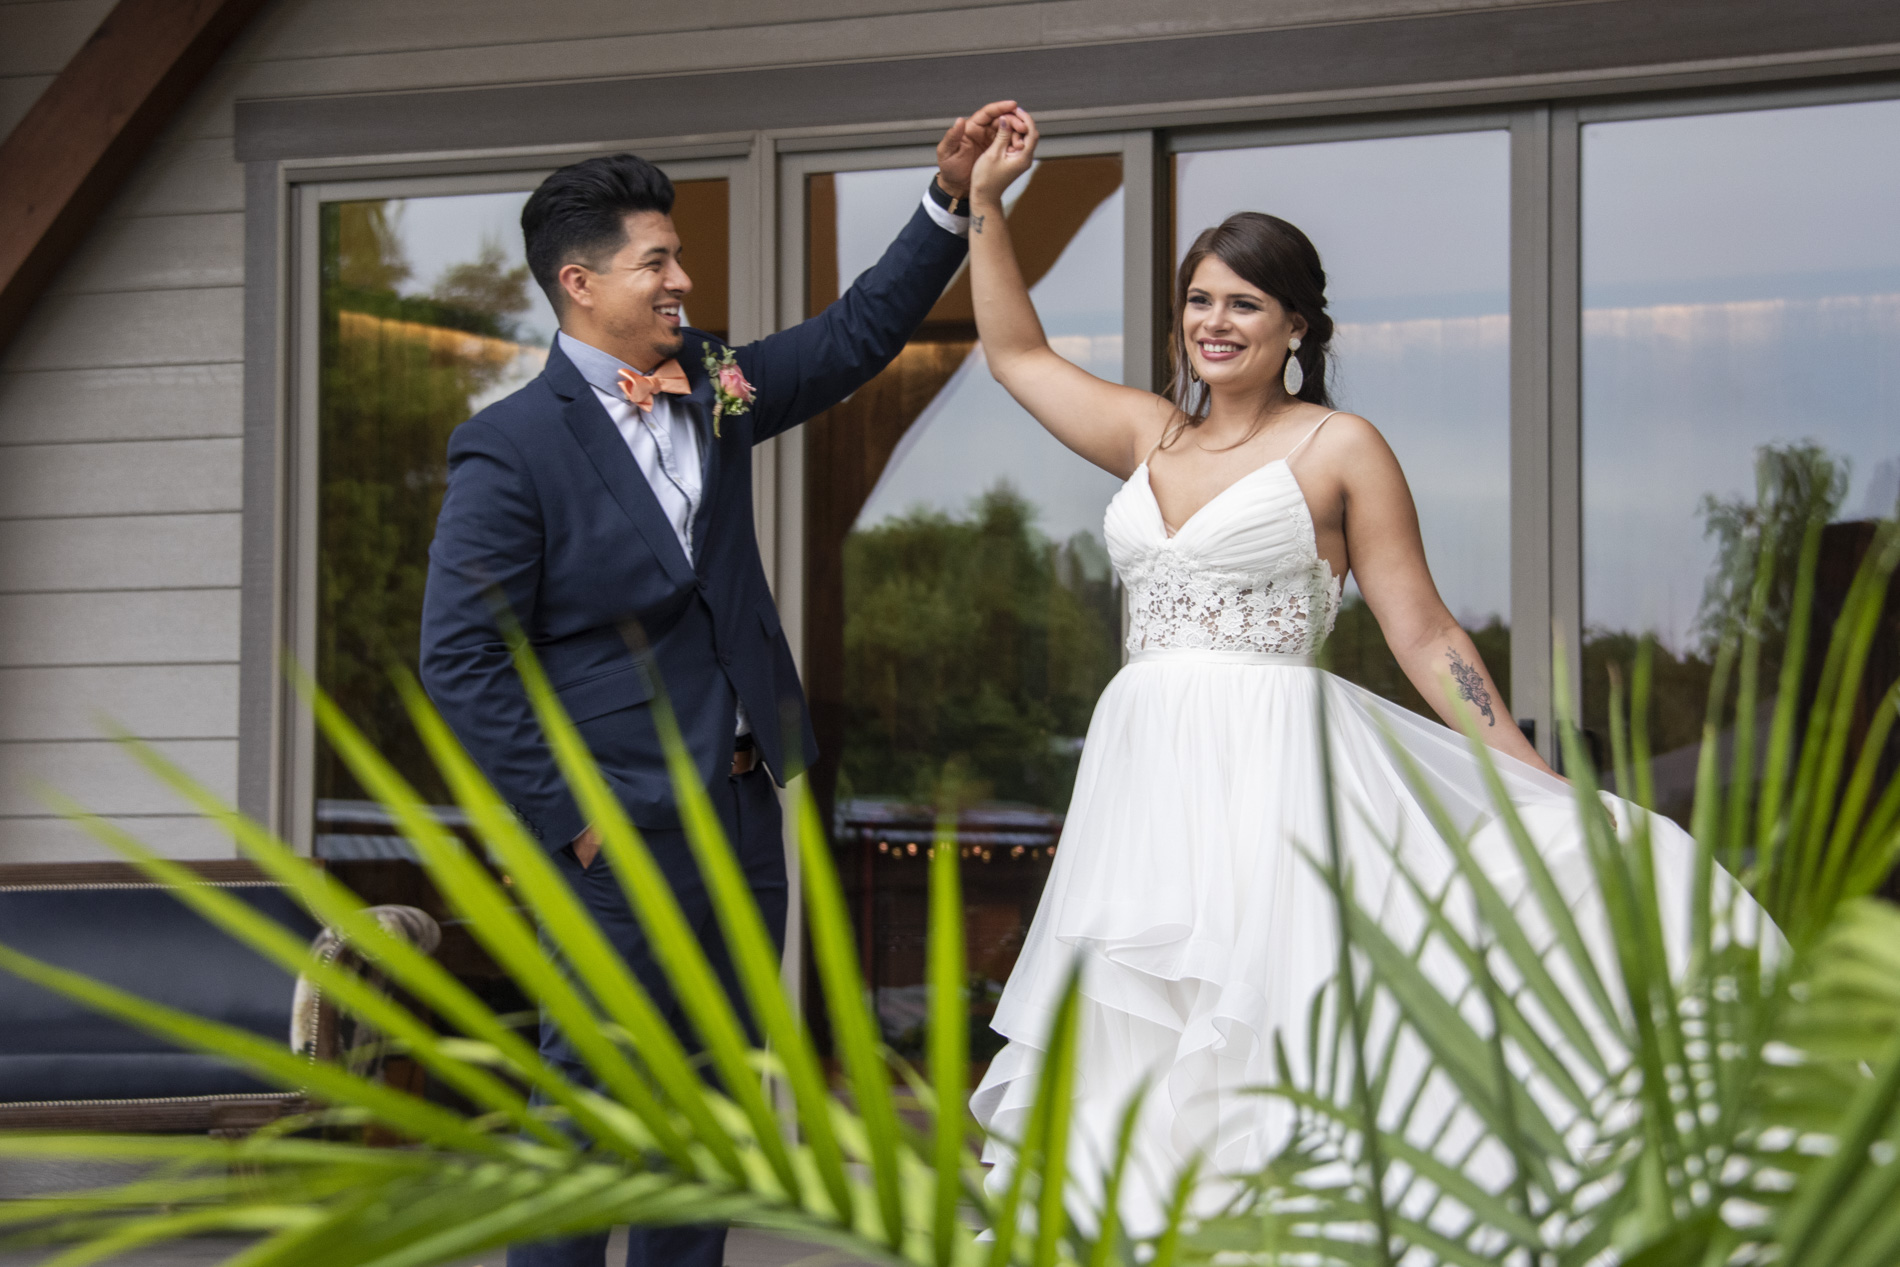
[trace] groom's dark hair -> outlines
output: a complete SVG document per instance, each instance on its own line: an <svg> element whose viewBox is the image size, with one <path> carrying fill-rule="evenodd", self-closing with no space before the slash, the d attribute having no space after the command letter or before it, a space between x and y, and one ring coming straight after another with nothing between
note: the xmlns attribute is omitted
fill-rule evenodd
<svg viewBox="0 0 1900 1267"><path fill-rule="evenodd" d="M670 214L676 195L670 179L652 163L630 153L588 159L559 169L547 177L527 200L521 216L526 258L531 271L558 314L564 312L565 296L557 276L565 265L576 262L598 272L627 241L625 218L628 214L649 211Z"/></svg>

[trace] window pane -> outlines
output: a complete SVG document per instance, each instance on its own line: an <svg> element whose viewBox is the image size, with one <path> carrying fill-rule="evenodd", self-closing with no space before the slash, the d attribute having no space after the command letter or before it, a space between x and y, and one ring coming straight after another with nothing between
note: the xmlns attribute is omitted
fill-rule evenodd
<svg viewBox="0 0 1900 1267"><path fill-rule="evenodd" d="M989 1055L986 1019L1035 908L1067 805L1083 736L1097 695L1119 666L1120 604L1101 537L1103 512L1118 483L1061 448L990 378L976 345L967 273L955 282L896 362L870 384L808 427L807 681L823 755L816 782L830 799L841 871L856 889L864 958L887 1039L914 1056L921 1050L927 859L936 803L948 780L962 808L958 822L979 1056ZM1008 210L1018 249L1051 340L1066 355L1112 381L1121 379L1123 213L1119 159L1087 157L1040 162ZM808 180L807 309L816 313L873 262L917 207L930 168L814 175Z"/></svg>
<svg viewBox="0 0 1900 1267"><path fill-rule="evenodd" d="M1326 271L1331 312L1336 322L1331 384L1337 405L1372 421L1395 450L1417 503L1428 561L1445 602L1473 638L1501 689L1509 699L1509 134L1489 131L1184 153L1175 162L1175 257L1178 261L1201 231L1240 210L1262 211L1293 222L1315 243ZM1326 657L1332 670L1396 702L1431 716L1431 711L1401 671L1351 579Z"/></svg>
<svg viewBox="0 0 1900 1267"><path fill-rule="evenodd" d="M438 803L448 799L388 682L391 666L416 670L427 553L446 481L446 442L455 425L539 375L557 320L526 268L518 220L527 192L329 203L321 208L317 636L317 680L405 776ZM722 333L726 320L726 182L681 182L676 215L696 284L688 318ZM332 858L376 855L375 837L390 831L333 752L319 745L316 775L318 853Z"/></svg>
<svg viewBox="0 0 1900 1267"><path fill-rule="evenodd" d="M1585 725L1606 734L1608 663L1628 661L1641 632L1655 632L1660 643L1651 719L1659 797L1665 810L1686 821L1711 670L1714 629L1725 606L1710 583L1721 575L1720 527L1755 504L1757 455L1771 458L1768 493L1790 513L1814 504L1836 522L1892 514L1900 470L1900 200L1900 105L1892 101L1588 125L1583 134ZM1786 600L1767 637L1767 682L1775 679Z"/></svg>

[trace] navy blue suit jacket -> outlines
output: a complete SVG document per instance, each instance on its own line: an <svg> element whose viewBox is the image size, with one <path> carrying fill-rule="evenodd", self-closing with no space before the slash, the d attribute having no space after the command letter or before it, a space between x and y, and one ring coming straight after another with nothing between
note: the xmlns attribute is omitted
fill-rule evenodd
<svg viewBox="0 0 1900 1267"><path fill-rule="evenodd" d="M650 703L663 683L699 772L709 782L730 768L736 704L743 701L762 758L780 784L814 759L816 743L796 671L757 551L753 516L751 447L837 404L883 369L899 352L954 275L966 252L965 240L942 229L920 208L875 266L817 318L737 349L737 361L757 393L749 412L723 418L718 439L711 428L713 395L701 358L713 337L688 328L679 361L693 389L674 401L698 426L705 475L689 561L618 429L571 361L555 346L538 378L455 429L449 443L449 481L431 550L422 626L421 673L427 692L471 754L547 849L564 848L585 823L556 766L509 655L496 615L498 601L519 622L567 710L638 826L676 827L678 819Z"/></svg>

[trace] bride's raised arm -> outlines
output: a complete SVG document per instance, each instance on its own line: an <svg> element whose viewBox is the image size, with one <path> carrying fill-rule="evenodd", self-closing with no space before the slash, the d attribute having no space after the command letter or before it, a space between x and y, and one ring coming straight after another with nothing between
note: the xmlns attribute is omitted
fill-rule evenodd
<svg viewBox="0 0 1900 1267"><path fill-rule="evenodd" d="M1336 488L1343 505L1342 523L1353 575L1396 660L1414 686L1450 728L1461 729L1460 710L1470 713L1486 746L1542 769L1549 769L1514 722L1504 697L1473 642L1442 601L1427 564L1415 503L1395 455L1374 427L1358 418L1320 438L1331 443L1316 455L1315 487Z"/></svg>
<svg viewBox="0 0 1900 1267"><path fill-rule="evenodd" d="M1030 168L1039 134L1032 119L1019 109L1001 117L995 139L976 164L972 179L970 255L973 306L978 330L991 374L1040 424L1072 451L1119 477L1127 478L1159 439L1176 410L1155 394L1106 382L1057 355L1049 345L1031 301L1010 238L1001 197L1010 184Z"/></svg>

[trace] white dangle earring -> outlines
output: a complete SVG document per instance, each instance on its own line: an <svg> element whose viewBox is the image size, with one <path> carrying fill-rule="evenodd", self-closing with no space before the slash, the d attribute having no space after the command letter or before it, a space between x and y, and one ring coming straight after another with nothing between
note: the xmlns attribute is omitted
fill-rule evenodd
<svg viewBox="0 0 1900 1267"><path fill-rule="evenodd" d="M1288 396L1297 396L1304 383L1304 373L1296 354L1301 345L1301 340L1296 335L1289 340L1287 358L1283 375L1283 383Z"/></svg>

